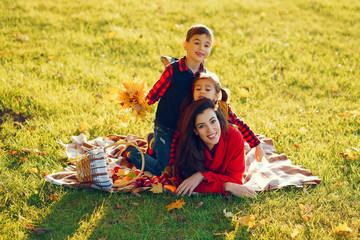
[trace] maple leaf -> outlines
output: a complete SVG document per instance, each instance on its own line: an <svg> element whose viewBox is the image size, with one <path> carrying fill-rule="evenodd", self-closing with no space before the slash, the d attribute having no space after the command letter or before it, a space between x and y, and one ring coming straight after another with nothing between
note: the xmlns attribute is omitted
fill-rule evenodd
<svg viewBox="0 0 360 240"><path fill-rule="evenodd" d="M349 228L346 223L342 224L339 224L334 230L333 228L334 232L339 233L345 233L352 232L352 229Z"/></svg>
<svg viewBox="0 0 360 240"><path fill-rule="evenodd" d="M163 191L162 184L160 183L156 183L158 184L152 184L151 183L152 187L150 190L151 192L156 193L163 193Z"/></svg>
<svg viewBox="0 0 360 240"><path fill-rule="evenodd" d="M169 211L176 208L179 209L183 207L184 204L185 206L185 203L183 199L181 199L168 205L166 205L167 210Z"/></svg>

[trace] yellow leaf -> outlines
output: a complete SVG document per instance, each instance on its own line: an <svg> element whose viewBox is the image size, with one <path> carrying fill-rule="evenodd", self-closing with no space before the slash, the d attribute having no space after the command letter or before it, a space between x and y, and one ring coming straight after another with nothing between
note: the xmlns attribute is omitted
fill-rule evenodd
<svg viewBox="0 0 360 240"><path fill-rule="evenodd" d="M334 230L334 232L338 233L347 232L352 232L352 229L349 228L346 223L342 224L339 224Z"/></svg>
<svg viewBox="0 0 360 240"><path fill-rule="evenodd" d="M67 160L68 162L72 164L76 164L77 160L81 157L80 156L76 156L76 158L71 158L70 156Z"/></svg>
<svg viewBox="0 0 360 240"><path fill-rule="evenodd" d="M360 119L356 119L355 121L360 124Z"/></svg>
<svg viewBox="0 0 360 240"><path fill-rule="evenodd" d="M33 173L37 174L38 173L38 169L36 168L31 168L30 170L29 168L29 173Z"/></svg>
<svg viewBox="0 0 360 240"><path fill-rule="evenodd" d="M150 190L151 192L156 193L163 193L163 191L162 184L160 183L156 183L158 184L151 184L152 188Z"/></svg>
<svg viewBox="0 0 360 240"><path fill-rule="evenodd" d="M116 36L116 32L110 32L108 33L106 38L108 39L112 39Z"/></svg>
<svg viewBox="0 0 360 240"><path fill-rule="evenodd" d="M252 228L256 226L255 221L256 215L252 215L251 213L251 215L243 217L238 218L237 221L242 225L247 227Z"/></svg>
<svg viewBox="0 0 360 240"><path fill-rule="evenodd" d="M334 92L334 93L338 91L338 86L336 85L330 89L332 90L330 91Z"/></svg>
<svg viewBox="0 0 360 240"><path fill-rule="evenodd" d="M176 208L179 209L183 207L184 204L185 206L185 203L183 199L181 199L168 205L166 205L167 210L169 211Z"/></svg>
<svg viewBox="0 0 360 240"><path fill-rule="evenodd" d="M54 56L48 56L48 58L47 56L48 60L53 60L54 58Z"/></svg>

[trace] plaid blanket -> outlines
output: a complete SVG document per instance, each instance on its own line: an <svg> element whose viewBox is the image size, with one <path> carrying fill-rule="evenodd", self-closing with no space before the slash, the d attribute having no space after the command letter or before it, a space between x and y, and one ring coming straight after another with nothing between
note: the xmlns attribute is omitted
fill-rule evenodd
<svg viewBox="0 0 360 240"><path fill-rule="evenodd" d="M262 147L266 155L260 163L255 160L255 149L250 149L249 145L245 142L246 163L243 184L257 191L269 190L281 188L287 186L294 186L301 187L305 185L315 185L320 183L320 178L313 175L310 171L299 165L293 165L285 154L276 154L274 145L272 139L266 137L262 135L256 135L261 142ZM125 142L132 142L138 145L141 150L145 151L147 147L146 139L130 134L126 136L114 135L110 135L104 138L98 138L88 141L83 133L81 135L71 137L73 142L68 144L58 143L65 147L67 155L69 159L75 159L84 153L83 146L87 147L98 146L104 147L121 140ZM114 192L128 190L125 188L102 188L94 184L86 183L80 183L76 176L76 168L73 164L64 169L64 171L45 176L45 180L54 184L74 188L92 188L110 192ZM125 146L125 144L107 148L106 151L109 157L109 165L111 169L117 166L125 166L131 168L135 166L131 163L127 162L127 160L119 155ZM153 174L147 172L146 174L150 176Z"/></svg>

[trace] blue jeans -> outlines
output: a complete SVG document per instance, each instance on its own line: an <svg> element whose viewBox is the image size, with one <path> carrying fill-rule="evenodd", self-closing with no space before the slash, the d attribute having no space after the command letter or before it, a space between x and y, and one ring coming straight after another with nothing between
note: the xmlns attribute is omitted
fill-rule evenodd
<svg viewBox="0 0 360 240"><path fill-rule="evenodd" d="M170 153L172 140L173 138L174 130L170 129L165 129L161 127L155 123L154 130L154 151L156 155L156 159L147 154L144 154L145 166L144 171L148 171L160 177L162 171L164 171L165 167L169 166ZM140 169L142 165L141 153L137 149L133 149L129 155L130 161L134 163L136 167Z"/></svg>

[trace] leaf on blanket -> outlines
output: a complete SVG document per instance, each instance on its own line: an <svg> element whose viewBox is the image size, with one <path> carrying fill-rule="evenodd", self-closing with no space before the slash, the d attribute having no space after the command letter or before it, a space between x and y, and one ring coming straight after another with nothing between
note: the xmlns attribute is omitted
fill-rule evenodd
<svg viewBox="0 0 360 240"><path fill-rule="evenodd" d="M77 160L81 158L80 157L79 155L77 156L75 157L77 158L72 158L70 157L66 160L71 164L76 164Z"/></svg>
<svg viewBox="0 0 360 240"><path fill-rule="evenodd" d="M163 188L161 183L153 184L153 183L151 184L152 188L150 190L151 192L156 193L163 193Z"/></svg>
<svg viewBox="0 0 360 240"><path fill-rule="evenodd" d="M342 224L340 224L334 229L333 229L335 233L345 233L352 232L352 229L348 227L346 223Z"/></svg>
<svg viewBox="0 0 360 240"><path fill-rule="evenodd" d="M169 211L176 208L179 209L183 207L184 204L185 206L185 203L183 199L181 199L168 205L166 205L167 210Z"/></svg>

